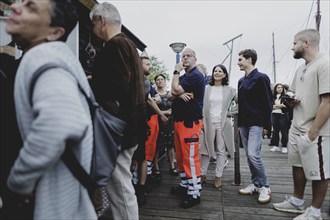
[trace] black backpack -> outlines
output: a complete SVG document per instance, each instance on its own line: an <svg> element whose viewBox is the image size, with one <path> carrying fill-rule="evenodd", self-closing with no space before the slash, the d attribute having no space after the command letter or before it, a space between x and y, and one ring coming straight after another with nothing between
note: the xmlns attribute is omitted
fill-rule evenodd
<svg viewBox="0 0 330 220"><path fill-rule="evenodd" d="M72 173L88 191L92 199L95 190L100 187L106 186L110 179L115 167L117 158L121 148L121 143L126 125L127 123L106 111L96 102L92 90L89 98L87 95L79 86L80 90L85 96L89 104L93 127L93 134L94 138L91 171L89 175L82 167L79 162L75 157L70 147L67 146L63 155L62 154L62 159Z"/></svg>

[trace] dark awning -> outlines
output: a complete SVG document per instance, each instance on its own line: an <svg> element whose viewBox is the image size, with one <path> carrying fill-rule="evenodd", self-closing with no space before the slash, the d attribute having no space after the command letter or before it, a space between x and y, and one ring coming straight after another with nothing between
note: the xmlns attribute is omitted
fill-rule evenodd
<svg viewBox="0 0 330 220"><path fill-rule="evenodd" d="M94 6L94 5L99 3L95 0L72 0L76 5L79 16L79 59L87 75L91 74L91 70L94 62L94 57L92 57L84 50L90 42L95 48L97 52L101 49L102 45L101 43L92 32L92 25L89 16L90 11ZM126 34L135 44L137 49L143 52L147 46L137 37L126 27L122 24L122 32ZM0 16L4 15L4 12L9 9L10 5L16 1L14 0L0 0Z"/></svg>

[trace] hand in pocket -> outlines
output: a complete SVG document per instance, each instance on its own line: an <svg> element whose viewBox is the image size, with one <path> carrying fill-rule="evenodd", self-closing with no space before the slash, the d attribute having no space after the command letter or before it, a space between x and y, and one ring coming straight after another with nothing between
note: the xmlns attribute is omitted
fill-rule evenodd
<svg viewBox="0 0 330 220"><path fill-rule="evenodd" d="M308 137L308 133L304 133L306 134L301 135L301 139L306 143L309 144L316 143L317 142L317 138L316 137L313 141L309 139L311 138Z"/></svg>

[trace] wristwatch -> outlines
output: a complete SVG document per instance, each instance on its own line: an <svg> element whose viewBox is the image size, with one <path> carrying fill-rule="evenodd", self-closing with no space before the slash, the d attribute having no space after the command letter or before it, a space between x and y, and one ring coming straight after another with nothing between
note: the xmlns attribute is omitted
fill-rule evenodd
<svg viewBox="0 0 330 220"><path fill-rule="evenodd" d="M181 73L179 71L175 70L174 69L173 75L179 75Z"/></svg>

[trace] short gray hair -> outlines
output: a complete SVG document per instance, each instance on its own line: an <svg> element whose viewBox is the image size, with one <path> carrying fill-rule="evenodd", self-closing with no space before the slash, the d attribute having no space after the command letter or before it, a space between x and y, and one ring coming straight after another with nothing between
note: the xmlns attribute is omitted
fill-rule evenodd
<svg viewBox="0 0 330 220"><path fill-rule="evenodd" d="M104 2L100 4L95 4L94 8L91 10L90 15L90 19L92 20L94 16L101 16L105 18L108 21L116 25L120 26L122 25L121 18L121 17L117 8L112 4L107 2Z"/></svg>
<svg viewBox="0 0 330 220"><path fill-rule="evenodd" d="M200 72L205 76L207 76L208 75L206 66L202 64L197 64L197 67Z"/></svg>
<svg viewBox="0 0 330 220"><path fill-rule="evenodd" d="M319 45L320 39L320 32L315 29L305 29L299 32L294 36L296 36L298 40L303 41L308 41L315 44L317 46Z"/></svg>

